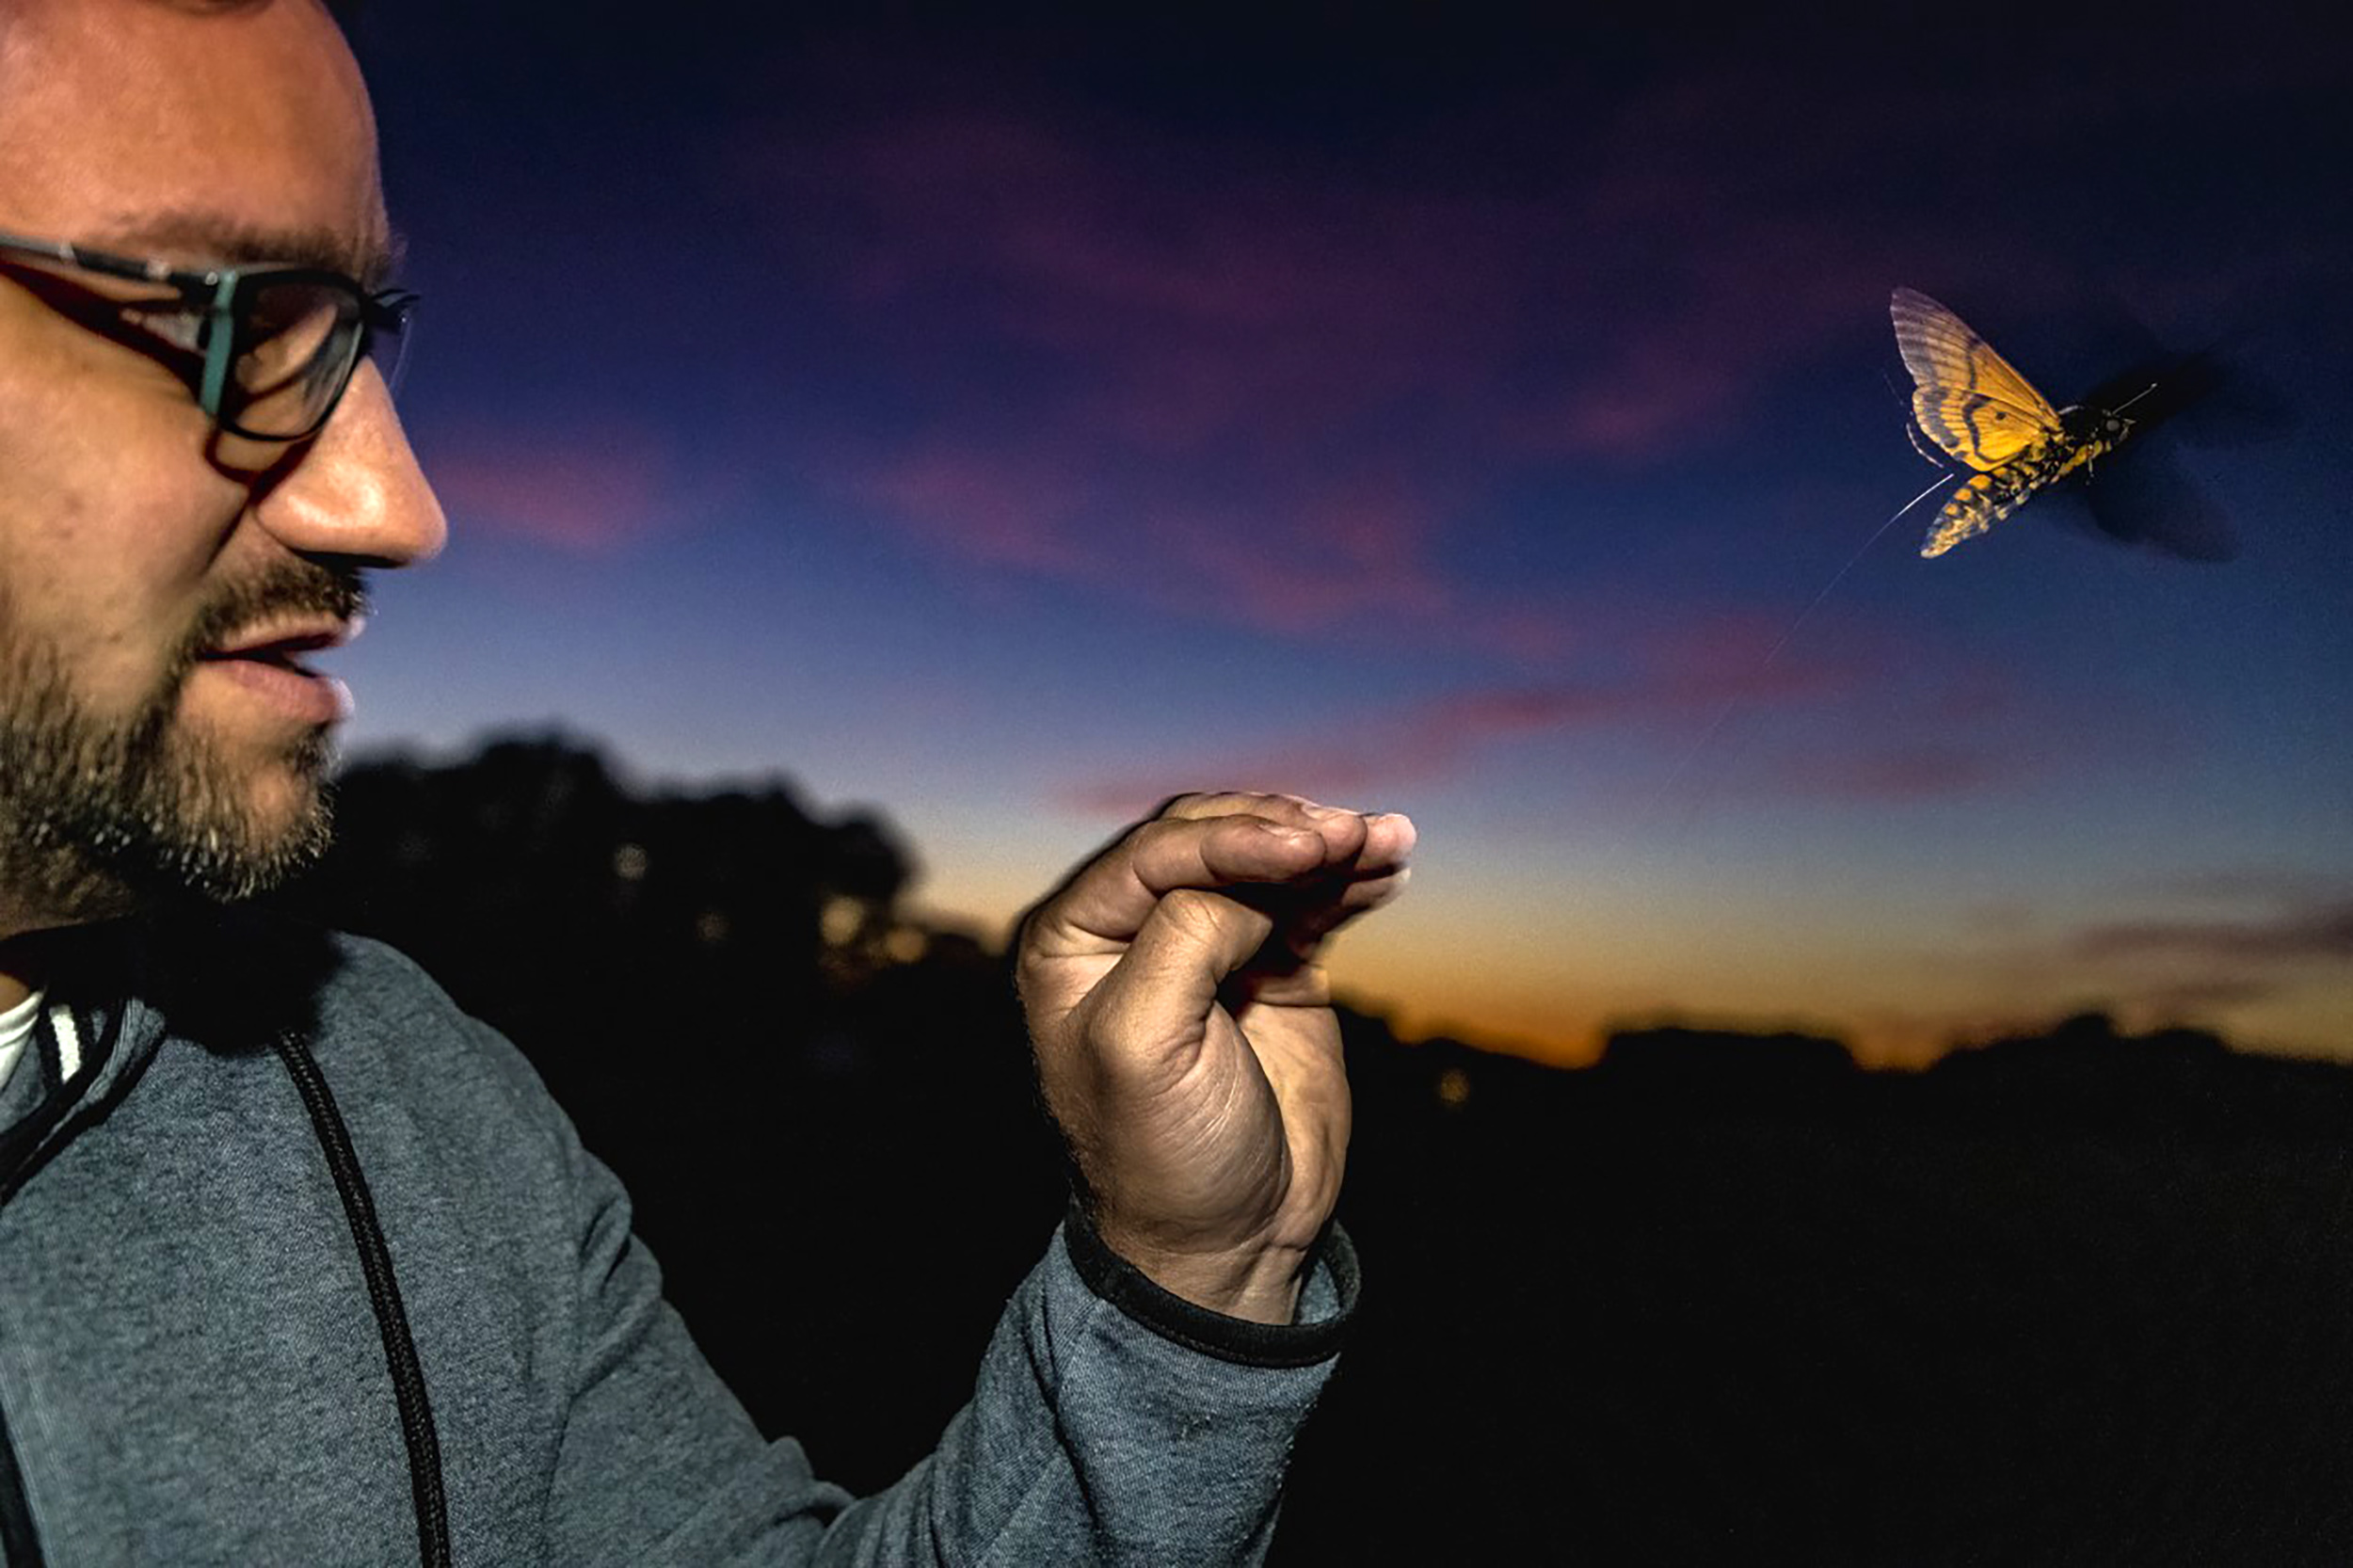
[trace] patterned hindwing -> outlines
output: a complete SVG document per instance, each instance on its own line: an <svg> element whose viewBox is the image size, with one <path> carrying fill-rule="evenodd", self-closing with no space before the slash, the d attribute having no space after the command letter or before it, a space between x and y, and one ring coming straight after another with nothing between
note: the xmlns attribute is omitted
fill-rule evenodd
<svg viewBox="0 0 2353 1568"><path fill-rule="evenodd" d="M1999 468L1971 475L1949 498L1931 525L1920 552L1922 558L1935 558L1961 542L1990 529L2050 484L2087 459L2080 444L2062 435L2031 446Z"/></svg>
<svg viewBox="0 0 2353 1568"><path fill-rule="evenodd" d="M1915 291L1898 287L1891 298L1891 314L1901 354L1914 380L1913 411L1921 431L1950 456L1981 472L1996 471L2036 444L2061 435L2058 411L1980 337L1941 304Z"/></svg>

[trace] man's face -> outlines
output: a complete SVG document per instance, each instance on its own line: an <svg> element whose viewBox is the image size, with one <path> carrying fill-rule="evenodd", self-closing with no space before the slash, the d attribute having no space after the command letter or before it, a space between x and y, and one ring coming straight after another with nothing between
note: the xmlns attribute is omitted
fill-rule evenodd
<svg viewBox="0 0 2353 1568"><path fill-rule="evenodd" d="M272 881L324 843L321 776L341 688L308 671L300 657L349 632L362 568L403 565L438 550L444 527L374 368L363 364L328 426L305 443L268 443L218 434L170 364L61 309L56 277L11 265L0 268L0 935L115 912L172 883L231 897ZM0 230L192 266L274 260L324 264L372 281L388 244L369 107L354 63L317 0L205 6L180 0L0 0Z"/></svg>

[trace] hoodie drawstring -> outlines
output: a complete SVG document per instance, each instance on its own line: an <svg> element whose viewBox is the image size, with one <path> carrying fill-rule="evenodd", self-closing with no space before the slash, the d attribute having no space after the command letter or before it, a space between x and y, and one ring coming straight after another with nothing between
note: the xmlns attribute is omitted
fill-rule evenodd
<svg viewBox="0 0 2353 1568"><path fill-rule="evenodd" d="M298 1032L280 1032L272 1043L300 1095L335 1181L367 1284L395 1395L409 1465L421 1555L424 1568L449 1568L452 1560L439 1447L425 1385L382 1231L344 1122L312 1054Z"/></svg>

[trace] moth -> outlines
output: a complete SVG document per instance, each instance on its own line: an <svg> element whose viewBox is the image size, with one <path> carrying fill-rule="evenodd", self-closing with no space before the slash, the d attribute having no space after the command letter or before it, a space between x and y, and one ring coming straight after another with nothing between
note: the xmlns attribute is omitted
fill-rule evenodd
<svg viewBox="0 0 2353 1568"><path fill-rule="evenodd" d="M1976 471L1951 494L1931 525L1919 552L1932 559L2001 520L2044 488L2120 446L2136 424L2118 408L2084 405L2057 408L1961 319L1937 301L1907 287L1894 290L1890 312L1899 351L1914 381L1912 410L1919 431L1944 452Z"/></svg>

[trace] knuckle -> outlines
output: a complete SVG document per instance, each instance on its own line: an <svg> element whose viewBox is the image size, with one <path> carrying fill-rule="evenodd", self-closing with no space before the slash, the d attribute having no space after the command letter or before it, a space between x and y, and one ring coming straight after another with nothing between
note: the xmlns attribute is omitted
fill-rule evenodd
<svg viewBox="0 0 2353 1568"><path fill-rule="evenodd" d="M1151 820L1158 823L1192 824L1224 815L1230 811L1235 798L1232 792L1222 791L1189 791L1173 795L1166 799Z"/></svg>
<svg viewBox="0 0 2353 1568"><path fill-rule="evenodd" d="M1123 848L1128 865L1139 867L1150 864L1160 852L1160 847L1172 838L1182 833L1188 825L1177 819L1157 818L1139 824L1130 831L1124 841Z"/></svg>
<svg viewBox="0 0 2353 1568"><path fill-rule="evenodd" d="M1160 913L1175 929L1206 946L1224 946L1229 940L1243 936L1254 942L1262 939L1271 923L1267 918L1217 892L1196 888L1176 888L1162 896Z"/></svg>
<svg viewBox="0 0 2353 1568"><path fill-rule="evenodd" d="M1160 899L1160 913L1171 922L1195 928L1210 927L1220 922L1220 906L1230 906L1230 902L1206 889L1180 888L1166 892Z"/></svg>
<svg viewBox="0 0 2353 1568"><path fill-rule="evenodd" d="M1185 792L1169 797L1156 814L1155 820L1197 822L1261 809L1267 802L1280 798L1258 792L1226 789Z"/></svg>
<svg viewBox="0 0 2353 1568"><path fill-rule="evenodd" d="M1131 846L1148 845L1186 832L1190 826L1189 821L1181 818L1162 816L1152 819L1139 824L1128 836Z"/></svg>

